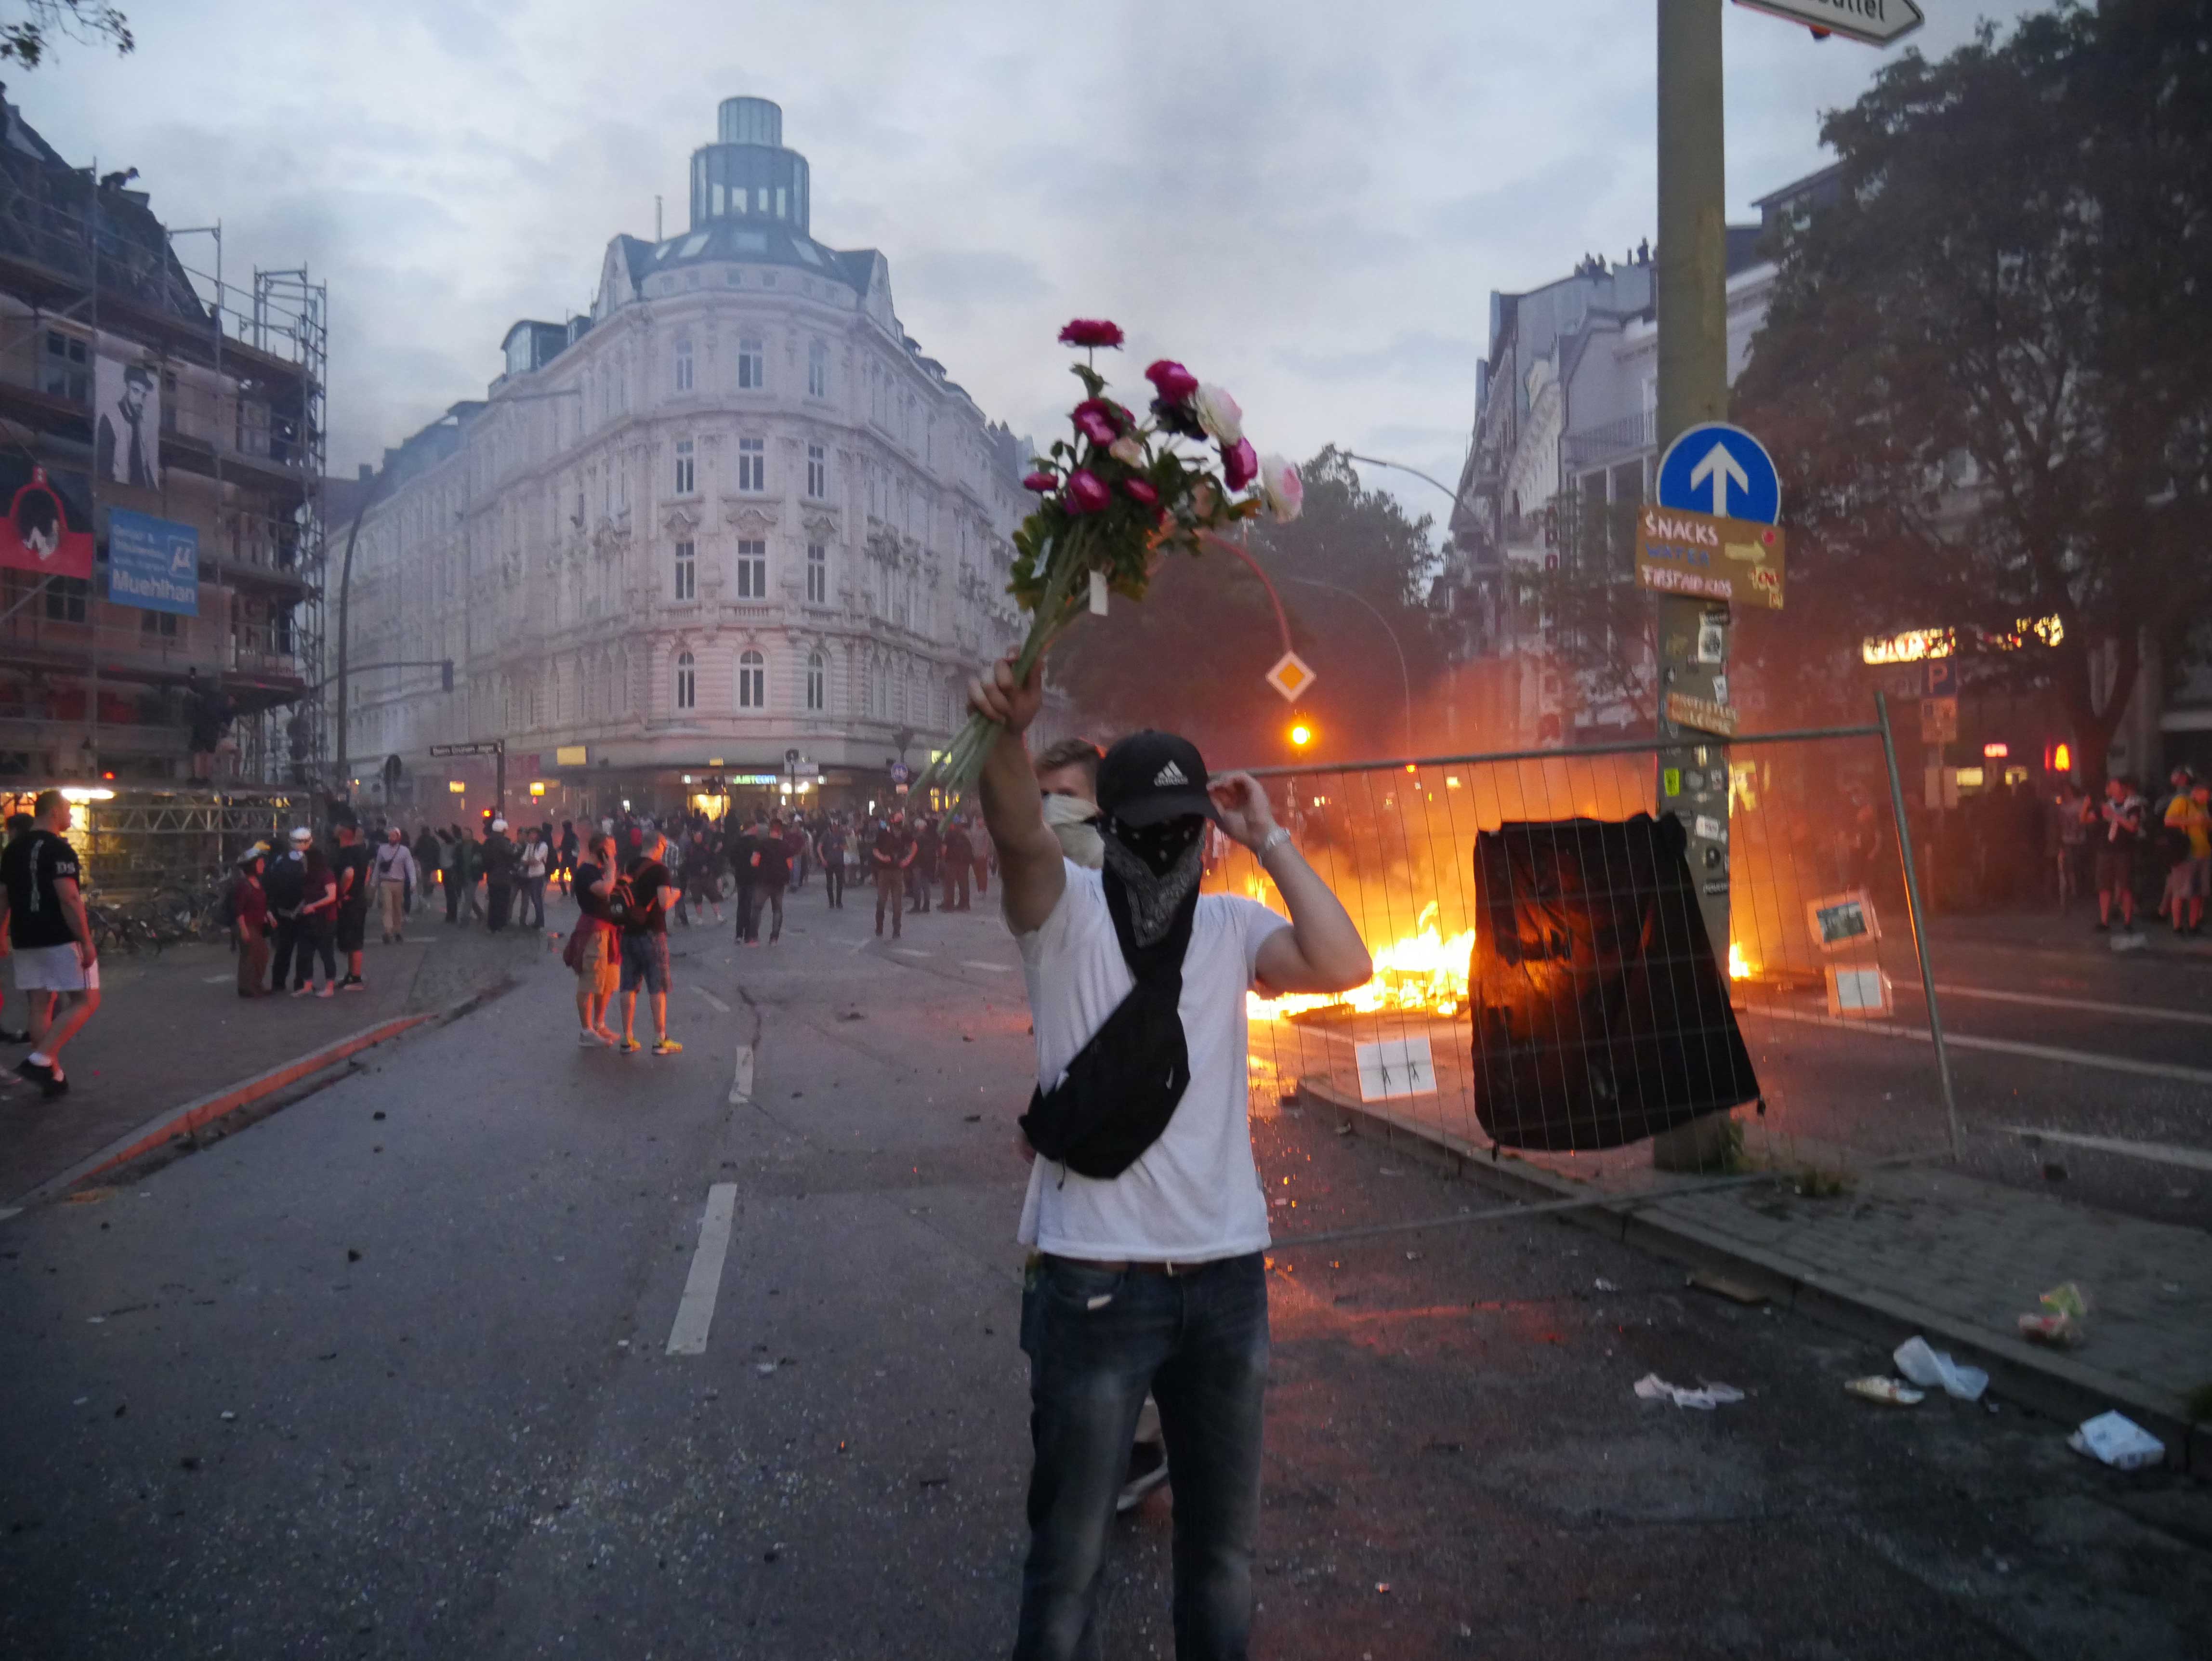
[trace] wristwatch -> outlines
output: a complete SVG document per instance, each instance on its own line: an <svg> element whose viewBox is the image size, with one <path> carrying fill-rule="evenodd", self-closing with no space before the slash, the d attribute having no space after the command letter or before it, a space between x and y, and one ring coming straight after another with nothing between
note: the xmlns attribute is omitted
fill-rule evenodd
<svg viewBox="0 0 2212 1661"><path fill-rule="evenodd" d="M1279 824L1273 828L1255 851L1255 859L1263 864L1267 855L1278 847L1289 844L1292 841L1291 832Z"/></svg>

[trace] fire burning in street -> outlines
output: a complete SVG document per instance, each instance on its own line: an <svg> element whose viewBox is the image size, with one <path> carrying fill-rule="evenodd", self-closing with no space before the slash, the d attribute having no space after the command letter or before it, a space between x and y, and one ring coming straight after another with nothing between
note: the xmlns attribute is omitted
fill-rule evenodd
<svg viewBox="0 0 2212 1661"><path fill-rule="evenodd" d="M1438 928L1438 906L1432 901L1419 915L1412 933L1373 950L1375 973L1366 983L1343 995L1290 995L1271 1000L1248 993L1248 1014L1257 1020L1280 1020L1319 1009L1355 1013L1419 1011L1443 1017L1455 1016L1467 1007L1475 930L1471 928L1447 939Z"/></svg>
<svg viewBox="0 0 2212 1661"><path fill-rule="evenodd" d="M1729 951L1728 973L1730 980L1745 980L1752 977L1756 969L1747 958L1740 943L1731 941Z"/></svg>

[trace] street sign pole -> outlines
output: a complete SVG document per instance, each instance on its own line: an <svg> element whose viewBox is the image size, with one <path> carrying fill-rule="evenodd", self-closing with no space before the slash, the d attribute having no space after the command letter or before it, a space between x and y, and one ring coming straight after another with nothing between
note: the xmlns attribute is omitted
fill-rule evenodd
<svg viewBox="0 0 2212 1661"><path fill-rule="evenodd" d="M1663 0L1657 7L1657 319L1659 323L1656 439L1662 452L1692 425L1726 420L1728 399L1725 285L1725 189L1722 0ZM1711 947L1724 966L1730 937L1726 821L1729 787L1727 746L1667 718L1669 692L1723 704L1732 618L1725 603L1662 593L1656 605L1659 680L1655 711L1662 743L1657 759L1659 812L1675 814L1689 834L1689 860ZM1653 1165L1662 1170L1703 1170L1725 1158L1728 1116L1716 1113L1656 1136ZM1718 840L1697 833L1699 819L1724 831ZM1707 476L1708 489L1733 481Z"/></svg>

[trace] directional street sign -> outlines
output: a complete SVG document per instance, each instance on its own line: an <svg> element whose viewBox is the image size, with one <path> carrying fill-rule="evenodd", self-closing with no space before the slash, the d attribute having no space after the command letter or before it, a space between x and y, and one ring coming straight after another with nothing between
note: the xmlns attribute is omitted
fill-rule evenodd
<svg viewBox="0 0 2212 1661"><path fill-rule="evenodd" d="M1294 703L1317 679L1317 674L1293 652L1285 652L1264 677L1270 685L1288 703Z"/></svg>
<svg viewBox="0 0 2212 1661"><path fill-rule="evenodd" d="M504 753L503 740L471 742L433 745L428 752L434 757L490 754L500 755Z"/></svg>
<svg viewBox="0 0 2212 1661"><path fill-rule="evenodd" d="M1768 453L1748 432L1724 423L1707 423L1691 427L1674 441L1661 459L1656 482L1656 498L1662 507L1771 525L1778 522L1780 502L1779 476Z"/></svg>
<svg viewBox="0 0 2212 1661"><path fill-rule="evenodd" d="M1786 537L1782 528L1771 523L1736 518L1717 518L1702 512L1646 503L1638 509L1634 541L1635 569L1639 585L1658 593L1782 609L1784 597Z"/></svg>
<svg viewBox="0 0 2212 1661"><path fill-rule="evenodd" d="M1925 17L1914 0L1737 0L1737 4L1873 46L1887 46L1921 27Z"/></svg>

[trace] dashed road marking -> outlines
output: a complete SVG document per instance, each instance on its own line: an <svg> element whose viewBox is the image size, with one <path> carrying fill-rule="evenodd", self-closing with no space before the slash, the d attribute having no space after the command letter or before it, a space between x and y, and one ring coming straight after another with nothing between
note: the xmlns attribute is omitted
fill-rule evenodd
<svg viewBox="0 0 2212 1661"><path fill-rule="evenodd" d="M729 1103L733 1105L744 1104L750 1100L753 1087L754 1055L751 1045L741 1045L737 1050L732 1079L728 1098Z"/></svg>
<svg viewBox="0 0 2212 1661"><path fill-rule="evenodd" d="M927 950L895 946L890 949L893 953L915 958L927 958L935 957L935 953Z"/></svg>
<svg viewBox="0 0 2212 1661"><path fill-rule="evenodd" d="M2015 1125L2006 1127L2010 1133L2025 1139L2037 1140L2212 1172L2212 1150L2092 1135Z"/></svg>
<svg viewBox="0 0 2212 1661"><path fill-rule="evenodd" d="M233 974L226 973L201 977L203 984L212 984L220 983L231 980L234 977Z"/></svg>
<svg viewBox="0 0 2212 1661"><path fill-rule="evenodd" d="M731 1013L731 1007L718 996L704 989L695 985L691 989L703 998L714 1008L725 1014Z"/></svg>
<svg viewBox="0 0 2212 1661"><path fill-rule="evenodd" d="M997 972L1012 972L1012 966L1000 963L978 960L962 960L959 966Z"/></svg>
<svg viewBox="0 0 2212 1661"><path fill-rule="evenodd" d="M737 1184L717 1183L709 1187L697 1244L666 1347L667 1354L702 1354L706 1348L733 1225Z"/></svg>

